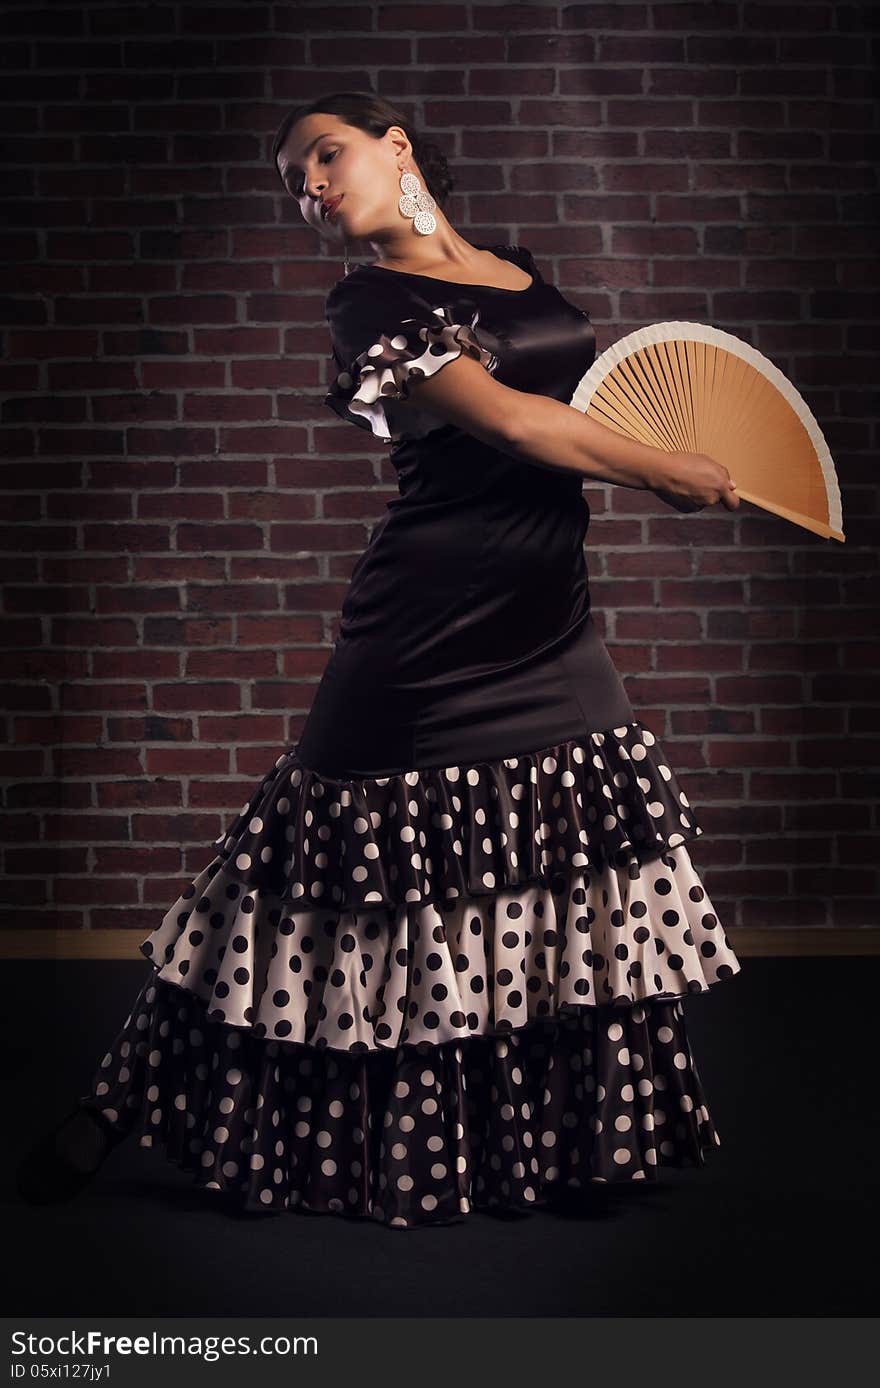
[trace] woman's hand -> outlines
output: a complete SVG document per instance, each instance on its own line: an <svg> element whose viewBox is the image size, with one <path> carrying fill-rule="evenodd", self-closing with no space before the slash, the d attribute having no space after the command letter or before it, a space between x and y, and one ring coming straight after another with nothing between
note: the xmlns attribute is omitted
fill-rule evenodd
<svg viewBox="0 0 880 1388"><path fill-rule="evenodd" d="M725 467L706 455L698 453L670 453L665 461L663 486L650 488L660 499L681 512L692 512L721 501L731 511L740 506L740 499L736 493L736 484Z"/></svg>

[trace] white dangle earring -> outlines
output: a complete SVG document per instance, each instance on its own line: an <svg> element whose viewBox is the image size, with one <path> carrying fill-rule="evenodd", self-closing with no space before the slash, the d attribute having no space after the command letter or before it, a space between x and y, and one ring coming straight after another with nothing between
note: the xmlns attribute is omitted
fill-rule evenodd
<svg viewBox="0 0 880 1388"><path fill-rule="evenodd" d="M402 195L399 200L399 210L403 216L413 218L413 225L416 232L423 235L433 232L437 225L433 212L437 203L427 190L423 190L418 177L410 171L403 171L400 176L400 184Z"/></svg>
<svg viewBox="0 0 880 1388"><path fill-rule="evenodd" d="M347 239L344 232L343 238L344 242L344 273L346 277L350 273L349 250Z"/></svg>

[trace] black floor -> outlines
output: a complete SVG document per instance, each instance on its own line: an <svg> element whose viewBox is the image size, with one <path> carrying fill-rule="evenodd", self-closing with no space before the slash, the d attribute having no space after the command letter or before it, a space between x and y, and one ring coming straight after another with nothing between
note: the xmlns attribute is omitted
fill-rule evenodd
<svg viewBox="0 0 880 1388"><path fill-rule="evenodd" d="M877 1034L874 1009L880 959L852 957L836 959L742 959L742 974L685 1003L691 1042L722 1144L703 1169L661 1170L658 1184L639 1183L613 1191L609 1215L592 1219L539 1211L507 1220L476 1211L458 1225L395 1231L372 1221L294 1212L268 1217L225 1214L217 1193L196 1188L193 1178L132 1139L118 1147L91 1185L72 1202L40 1209L23 1205L11 1179L17 1161L36 1135L65 1114L120 1027L148 970L146 963L8 961L5 1016L8 1090L4 1225L8 1275L5 1314L390 1316L869 1315L877 1302L863 1269L877 1237Z"/></svg>

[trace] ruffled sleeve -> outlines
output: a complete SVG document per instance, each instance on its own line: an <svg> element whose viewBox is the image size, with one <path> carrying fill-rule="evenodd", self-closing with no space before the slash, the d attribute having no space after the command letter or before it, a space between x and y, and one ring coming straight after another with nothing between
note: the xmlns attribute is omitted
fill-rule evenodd
<svg viewBox="0 0 880 1388"><path fill-rule="evenodd" d="M470 300L443 302L425 296L402 278L400 283L377 290L375 283L346 279L337 284L327 298L325 312L333 347L333 377L324 403L344 419L366 429L383 442L391 442L396 434L386 404L408 400L413 383L438 371L465 352L494 373L499 359L491 344L492 334L482 340L478 334L479 310Z"/></svg>

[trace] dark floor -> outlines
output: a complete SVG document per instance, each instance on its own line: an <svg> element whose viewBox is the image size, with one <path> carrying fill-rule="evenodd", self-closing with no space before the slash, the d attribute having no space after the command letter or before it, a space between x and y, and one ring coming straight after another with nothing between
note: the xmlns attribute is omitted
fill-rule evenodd
<svg viewBox="0 0 880 1388"><path fill-rule="evenodd" d="M398 1231L368 1220L292 1212L273 1217L226 1215L215 1192L201 1190L157 1150L123 1142L88 1188L71 1202L53 1207L29 1208L15 1194L11 1173L34 1137L66 1113L120 1027L149 967L145 962L7 962L5 1052L12 1057L3 1223L7 1250L6 1315L340 1315L344 1316L873 1315L876 1297L862 1269L877 1236L876 1029L874 1006L880 959L850 957L837 959L742 959L742 974L685 1003L691 1042L722 1144L703 1169L661 1170L658 1184L639 1183L613 1192L611 1214L597 1219L536 1211L507 1221L476 1211L460 1224Z"/></svg>

